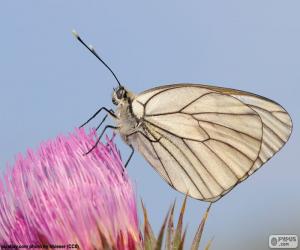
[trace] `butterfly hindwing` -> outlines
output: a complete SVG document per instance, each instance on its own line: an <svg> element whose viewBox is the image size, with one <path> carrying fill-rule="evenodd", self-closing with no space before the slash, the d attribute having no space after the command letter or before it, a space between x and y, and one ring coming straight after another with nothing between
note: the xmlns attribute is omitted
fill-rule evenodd
<svg viewBox="0 0 300 250"><path fill-rule="evenodd" d="M263 164L266 159L278 151L287 140L291 130L291 122L289 116L281 106L268 99L244 92L202 85L181 84L165 86L144 92L136 97L132 104L133 112L143 117L143 125L136 137L144 137L144 143L142 149L135 139L130 138L130 143L140 152L171 186L180 191L198 199L209 201L215 201L230 190L239 182L243 180ZM271 150L264 145L268 143L272 144ZM260 159L267 153L267 157Z"/></svg>

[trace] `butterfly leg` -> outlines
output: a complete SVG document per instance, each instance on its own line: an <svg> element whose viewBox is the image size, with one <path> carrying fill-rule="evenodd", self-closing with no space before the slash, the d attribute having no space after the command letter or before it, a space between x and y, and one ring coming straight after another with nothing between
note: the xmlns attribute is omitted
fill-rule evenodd
<svg viewBox="0 0 300 250"><path fill-rule="evenodd" d="M132 145L129 145L130 149L131 147L131 152L127 161L126 160L125 168L126 168L134 153L134 149Z"/></svg>
<svg viewBox="0 0 300 250"><path fill-rule="evenodd" d="M84 155L86 155L90 153L90 152L96 148L101 139L101 138L106 130L106 129L110 128L114 130L118 129L119 128L111 125L107 125L102 131L96 142L93 146L93 147L88 150Z"/></svg>
<svg viewBox="0 0 300 250"><path fill-rule="evenodd" d="M96 131L99 129L104 122L108 116L108 114L107 114L106 114L98 126L97 125ZM114 112L112 111L114 110L110 109L111 113L108 113L110 114ZM114 117L116 117L115 114Z"/></svg>
<svg viewBox="0 0 300 250"><path fill-rule="evenodd" d="M106 114L106 115L102 120L100 124L97 128L98 129L102 124L104 122L108 115L109 113L112 116L116 118L116 116L111 108L109 111L106 107L102 107L96 111L87 121L80 126L80 128L81 128L87 124L93 119L103 110L105 110L108 114Z"/></svg>

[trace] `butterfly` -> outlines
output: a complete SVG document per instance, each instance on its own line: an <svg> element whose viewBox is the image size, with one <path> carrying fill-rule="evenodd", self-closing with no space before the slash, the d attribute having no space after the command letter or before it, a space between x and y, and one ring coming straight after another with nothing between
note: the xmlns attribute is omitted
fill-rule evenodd
<svg viewBox="0 0 300 250"><path fill-rule="evenodd" d="M134 150L138 151L171 187L198 200L213 202L219 199L255 172L277 152L282 148L289 138L292 131L292 122L291 118L285 109L277 103L264 97L244 91L200 84L173 84L156 87L145 91L137 95L127 90L119 81L113 72L99 56L92 47L86 45L76 32L75 37L96 56L111 72L117 81L119 86L113 92L112 101L116 106L115 111L103 107L96 112L83 126L96 116L102 109L108 113L103 119L99 126L103 123L107 116L111 115L115 120L116 126L108 125L102 132L96 144L87 153L94 149L107 128L115 129L120 135L125 143L131 147L132 151L125 167L133 154Z"/></svg>

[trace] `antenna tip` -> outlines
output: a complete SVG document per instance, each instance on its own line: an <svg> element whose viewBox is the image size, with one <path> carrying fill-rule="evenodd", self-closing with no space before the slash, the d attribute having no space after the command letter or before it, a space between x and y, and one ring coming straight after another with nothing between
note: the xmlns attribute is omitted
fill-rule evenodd
<svg viewBox="0 0 300 250"><path fill-rule="evenodd" d="M79 38L79 34L77 33L75 29L74 30L73 28L72 33L74 36L74 37L78 39Z"/></svg>

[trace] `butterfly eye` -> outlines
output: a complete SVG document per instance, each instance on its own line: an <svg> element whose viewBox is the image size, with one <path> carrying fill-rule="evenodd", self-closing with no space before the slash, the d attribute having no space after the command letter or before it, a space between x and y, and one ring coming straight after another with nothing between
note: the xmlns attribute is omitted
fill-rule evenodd
<svg viewBox="0 0 300 250"><path fill-rule="evenodd" d="M124 88L119 88L116 93L118 99L122 99L125 95L125 91Z"/></svg>

